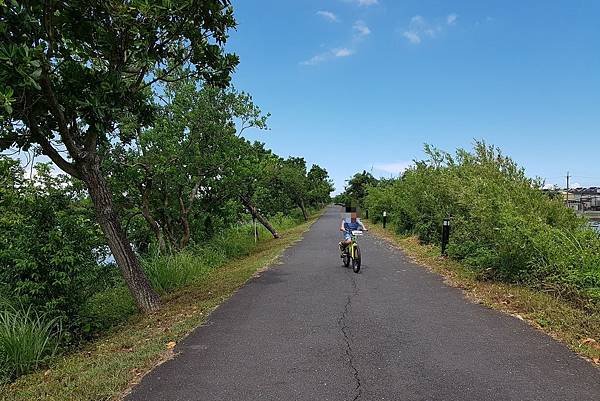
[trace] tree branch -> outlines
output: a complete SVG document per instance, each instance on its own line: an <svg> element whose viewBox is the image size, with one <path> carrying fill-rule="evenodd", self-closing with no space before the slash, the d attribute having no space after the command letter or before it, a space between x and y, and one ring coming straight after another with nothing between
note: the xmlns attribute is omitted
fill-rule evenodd
<svg viewBox="0 0 600 401"><path fill-rule="evenodd" d="M44 67L40 82L45 95L54 114L56 116L62 141L65 145L71 156L74 160L82 159L82 153L75 143L68 126L66 118L55 95L48 77L46 67Z"/></svg>
<svg viewBox="0 0 600 401"><path fill-rule="evenodd" d="M28 120L29 128L37 143L41 146L43 154L47 156L62 170L68 174L78 179L82 179L81 174L74 164L64 159L60 154L52 145L48 139L41 133L35 120L31 116Z"/></svg>
<svg viewBox="0 0 600 401"><path fill-rule="evenodd" d="M148 87L159 81L170 82L175 82L179 80L197 75L197 72L188 75L188 76L176 79L166 78L176 69L180 67L186 63L192 55L192 51L189 51L188 55L185 56L181 61L181 62L176 64L167 70L166 69L165 73L146 83L138 87L136 91L138 91L146 87Z"/></svg>

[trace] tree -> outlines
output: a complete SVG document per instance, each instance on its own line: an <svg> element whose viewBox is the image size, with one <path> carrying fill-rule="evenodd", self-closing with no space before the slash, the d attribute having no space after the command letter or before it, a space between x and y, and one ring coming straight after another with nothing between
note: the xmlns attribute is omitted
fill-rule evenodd
<svg viewBox="0 0 600 401"><path fill-rule="evenodd" d="M159 297L151 287L121 226L101 164L109 148L119 144L128 144L132 138L121 130L121 121L127 120L141 127L149 125L155 117L152 88L158 84L180 79L182 69L186 76L221 85L227 84L231 73L238 61L235 55L225 53L223 49L229 29L236 26L229 0L167 0L152 2L144 0L119 1L113 0L56 0L52 1L13 1L0 3L0 103L0 149L37 147L62 170L85 183L95 207L98 222L139 310L152 311L159 308Z"/></svg>
<svg viewBox="0 0 600 401"><path fill-rule="evenodd" d="M287 159L281 161L277 174L276 180L280 182L282 188L285 193L301 211L305 220L308 220L308 215L305 202L307 196L308 184L306 168L306 163L303 158L295 157L290 157Z"/></svg>
<svg viewBox="0 0 600 401"><path fill-rule="evenodd" d="M377 185L378 180L371 174L365 171L361 173L356 173L353 177L348 180L348 183L345 189L345 193L349 196L350 199L356 201L360 205L362 205L366 194L366 190L368 186L372 186Z"/></svg>
<svg viewBox="0 0 600 401"><path fill-rule="evenodd" d="M318 206L322 206L331 201L330 194L334 189L332 181L329 179L328 172L323 168L318 165L313 165L307 174L308 192L308 198L311 205Z"/></svg>
<svg viewBox="0 0 600 401"><path fill-rule="evenodd" d="M223 185L224 178L239 175L237 166L247 151L247 144L238 135L247 128L266 128L266 118L252 102L250 96L230 88L226 90L210 86L198 89L194 81L183 80L165 86L160 98L161 102L155 124L141 135L132 134L137 138L128 146L115 147L111 157L105 161L116 191L117 202L131 215L141 213L154 235L161 250L186 248L194 234L194 222L209 216L222 214L223 200L232 198L238 200L241 196L243 205L254 215L258 214L236 186ZM236 128L236 120L241 122Z"/></svg>

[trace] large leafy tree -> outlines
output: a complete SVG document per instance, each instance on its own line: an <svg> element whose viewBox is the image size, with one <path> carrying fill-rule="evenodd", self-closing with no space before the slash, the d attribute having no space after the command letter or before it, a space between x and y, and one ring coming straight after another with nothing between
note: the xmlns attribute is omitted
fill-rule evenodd
<svg viewBox="0 0 600 401"><path fill-rule="evenodd" d="M152 289L122 228L101 166L108 149L118 144L127 144L131 139L127 130L121 130L121 120L147 127L153 120L153 86L179 79L184 75L219 85L227 84L231 73L238 61L236 56L223 52L229 29L236 26L229 0L52 0L0 1L0 149L37 147L67 174L84 181L96 209L97 219L126 282L139 308L145 312L159 308L159 297Z"/></svg>
<svg viewBox="0 0 600 401"><path fill-rule="evenodd" d="M360 173L357 173L352 177L348 180L345 190L345 194L352 200L356 201L361 206L367 193L367 187L377 185L378 181L371 173L364 171Z"/></svg>
<svg viewBox="0 0 600 401"><path fill-rule="evenodd" d="M322 206L331 200L330 195L334 189L332 181L330 179L326 170L318 165L313 165L307 174L308 198L311 205L318 206Z"/></svg>
<svg viewBox="0 0 600 401"><path fill-rule="evenodd" d="M232 163L229 171L222 183L226 194L231 198L237 198L248 212L264 226L275 238L279 238L279 234L264 214L271 214L276 211L290 210L273 205L279 204L286 199L282 192L278 190L277 186L273 179L275 175L280 158L264 147L263 143L257 142L251 143L241 138L237 145L237 159Z"/></svg>
<svg viewBox="0 0 600 401"><path fill-rule="evenodd" d="M226 90L210 86L198 89L193 81L186 80L166 85L160 97L159 116L153 126L141 135L137 135L131 145L115 147L112 157L105 161L110 172L118 202L130 215L137 213L143 216L162 250L186 247L195 236L202 235L202 221L205 225L231 211L224 207L227 200L238 199L241 195L239 185L231 185L234 180L225 177L239 177L240 170L239 165L249 149L249 145L239 136L243 130L251 127L265 128L266 119L247 94L238 92L230 88Z"/></svg>
<svg viewBox="0 0 600 401"><path fill-rule="evenodd" d="M307 174L306 162L303 158L297 157L289 157L289 158L281 161L279 167L276 178L284 192L301 211L305 220L308 220L308 214L306 206L306 202L308 195L309 186L306 174Z"/></svg>

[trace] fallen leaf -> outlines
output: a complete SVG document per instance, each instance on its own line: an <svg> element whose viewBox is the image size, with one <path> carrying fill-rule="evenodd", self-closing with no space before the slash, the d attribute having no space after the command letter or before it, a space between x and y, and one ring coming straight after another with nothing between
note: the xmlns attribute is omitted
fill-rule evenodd
<svg viewBox="0 0 600 401"><path fill-rule="evenodd" d="M166 344L167 349L172 349L176 346L176 342L175 341L171 341Z"/></svg>
<svg viewBox="0 0 600 401"><path fill-rule="evenodd" d="M584 344L590 344L597 343L595 342L597 341L592 338L587 338L582 341L581 342L582 346Z"/></svg>
<svg viewBox="0 0 600 401"><path fill-rule="evenodd" d="M593 363L600 365L600 358L594 358L592 359Z"/></svg>

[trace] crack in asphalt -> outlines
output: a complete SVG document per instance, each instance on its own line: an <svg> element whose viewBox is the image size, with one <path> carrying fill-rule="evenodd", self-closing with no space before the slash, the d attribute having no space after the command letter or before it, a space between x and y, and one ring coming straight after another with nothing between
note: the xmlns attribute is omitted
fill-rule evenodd
<svg viewBox="0 0 600 401"><path fill-rule="evenodd" d="M355 394L353 401L360 399L362 392L361 384L359 372L354 363L354 356L352 350L352 343L350 329L347 323L347 316L351 308L352 298L358 295L358 288L353 272L352 274L352 280L353 294L348 295L344 310L338 321L346 346L345 351L349 365L352 371L356 386L354 390Z"/></svg>

